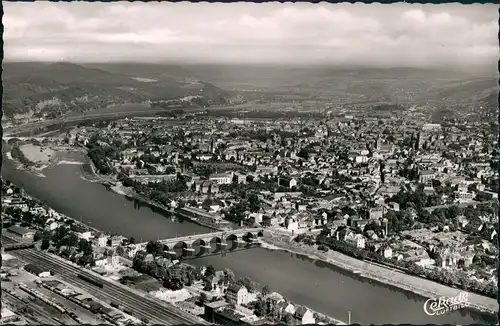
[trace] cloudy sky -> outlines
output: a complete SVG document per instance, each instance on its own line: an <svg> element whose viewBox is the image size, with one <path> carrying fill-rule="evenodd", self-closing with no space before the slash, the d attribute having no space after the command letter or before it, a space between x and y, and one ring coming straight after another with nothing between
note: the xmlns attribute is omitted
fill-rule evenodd
<svg viewBox="0 0 500 326"><path fill-rule="evenodd" d="M242 3L227 4L155 3L130 2L98 3L4 2L4 48L6 61L59 61L90 62L124 61L153 62L280 63L319 63L388 66L408 66L471 65L496 64L499 52L498 41L498 5L463 5L457 4L435 5L393 4L389 5L341 4L288 4L272 3L264 4Z"/></svg>

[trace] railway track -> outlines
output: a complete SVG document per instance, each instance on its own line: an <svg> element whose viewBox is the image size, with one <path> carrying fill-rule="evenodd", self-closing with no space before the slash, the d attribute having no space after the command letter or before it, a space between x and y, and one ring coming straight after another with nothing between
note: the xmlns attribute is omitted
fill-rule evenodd
<svg viewBox="0 0 500 326"><path fill-rule="evenodd" d="M28 307L35 313L29 317L27 317L21 312L17 312L25 318L30 319L30 321L37 323L54 324L60 325L61 323L55 321L51 314L40 307L34 304L27 300L23 300L4 290L2 290L2 300L6 299L12 306L12 308L18 308L15 310L19 311L20 307Z"/></svg>
<svg viewBox="0 0 500 326"><path fill-rule="evenodd" d="M100 278L105 287L101 288L95 286L77 277L78 273L84 274L94 278L99 277L61 260L61 258L33 249L20 249L11 253L27 262L39 265L49 269L57 275L57 277L84 290L99 299L105 302L116 301L126 309L132 312L134 317L147 319L152 324L163 324L167 325L186 324L197 324L204 323L199 319L186 313L173 306L169 307L166 303L159 302L135 293L121 285L115 284L107 280ZM16 242L12 239L4 238L3 242L10 243Z"/></svg>

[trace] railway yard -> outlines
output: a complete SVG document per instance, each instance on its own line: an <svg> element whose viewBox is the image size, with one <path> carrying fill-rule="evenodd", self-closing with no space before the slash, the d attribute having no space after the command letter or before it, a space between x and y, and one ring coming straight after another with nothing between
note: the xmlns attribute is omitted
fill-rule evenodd
<svg viewBox="0 0 500 326"><path fill-rule="evenodd" d="M162 324L166 325L181 324L208 324L202 320L188 314L169 304L158 300L145 293L130 288L117 282L103 278L89 270L84 269L57 256L32 248L10 251L2 255L2 324L63 324L74 325L83 323L90 324L111 324L116 325L139 324ZM2 242L4 246L15 244L20 239L2 236Z"/></svg>

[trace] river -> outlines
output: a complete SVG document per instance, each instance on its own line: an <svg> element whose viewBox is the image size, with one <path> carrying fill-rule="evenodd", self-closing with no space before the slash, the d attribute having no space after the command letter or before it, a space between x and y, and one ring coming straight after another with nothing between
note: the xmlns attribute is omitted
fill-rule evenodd
<svg viewBox="0 0 500 326"><path fill-rule="evenodd" d="M224 256L219 255L191 260L193 264L214 265L216 269L230 268L239 277L245 276L282 294L288 299L341 320L347 321L348 311L352 313L351 322L362 324L408 323L417 324L491 324L494 317L464 309L440 316L429 316L424 313L423 306L426 299L412 293L357 276L331 265L299 255L261 248L255 248L228 254ZM3 178L23 187L30 194L44 201L55 210L72 217L98 229L108 232L113 232L145 241L207 232L208 229L190 222L167 218L159 211L107 190L102 185L85 181L80 177L82 165L58 165L44 170L45 177L37 177L25 171L16 169L12 161L4 159L2 173Z"/></svg>

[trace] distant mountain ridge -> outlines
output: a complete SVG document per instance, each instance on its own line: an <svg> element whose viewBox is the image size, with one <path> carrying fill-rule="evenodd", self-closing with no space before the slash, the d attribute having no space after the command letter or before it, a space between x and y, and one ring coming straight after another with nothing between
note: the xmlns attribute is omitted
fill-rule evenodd
<svg viewBox="0 0 500 326"><path fill-rule="evenodd" d="M459 104L464 107L495 106L498 93L498 78L491 74L415 68L380 68L313 66L231 65L196 65L132 63L95 63L76 64L63 63L4 63L4 114L11 116L17 113L56 114L97 109L114 104L169 100L196 96L195 106L223 103L236 92L247 96L248 92L256 92L256 99L263 93L270 94L271 100L275 94L284 98L293 94L308 98L322 98L325 102L338 103L361 103L428 104L438 106L451 106Z"/></svg>
<svg viewBox="0 0 500 326"><path fill-rule="evenodd" d="M464 103L480 101L491 94L498 92L498 73L482 69L472 72L441 69L426 69L407 67L387 68L313 66L234 65L189 65L111 63L107 64L91 64L87 66L112 72L151 78L172 78L176 80L187 78L204 80L225 88L240 90L256 89L267 92L298 93L341 97L347 101L355 102L359 100L390 101L401 103L443 103L448 100Z"/></svg>
<svg viewBox="0 0 500 326"><path fill-rule="evenodd" d="M185 83L163 76L152 82L146 82L133 79L131 75L115 73L77 64L61 62L62 63L3 63L3 82L4 88L3 105L4 113L8 118L18 114L28 114L51 117L76 111L85 111L103 108L109 105L127 103L141 103L147 101L167 100L199 95L203 99L200 103L217 103L224 102L229 93L209 83L200 82L198 87L185 87Z"/></svg>

